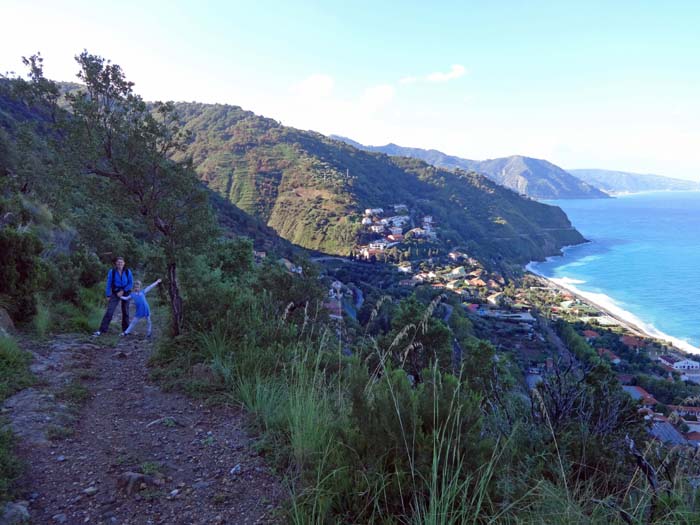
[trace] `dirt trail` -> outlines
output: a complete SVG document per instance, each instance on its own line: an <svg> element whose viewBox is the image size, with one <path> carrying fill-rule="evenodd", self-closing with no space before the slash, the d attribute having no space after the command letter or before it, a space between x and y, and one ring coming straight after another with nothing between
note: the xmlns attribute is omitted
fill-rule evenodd
<svg viewBox="0 0 700 525"><path fill-rule="evenodd" d="M28 467L22 486L33 524L225 524L274 523L280 521L276 510L286 494L277 478L255 451L243 425L243 414L232 408L211 407L178 394L164 392L148 380L147 362L151 344L139 335L127 337L113 346L105 346L104 338L96 343L85 336L59 336L44 344L21 342L35 357L32 368L39 380L39 384L8 399L3 409L20 441L20 452Z"/></svg>

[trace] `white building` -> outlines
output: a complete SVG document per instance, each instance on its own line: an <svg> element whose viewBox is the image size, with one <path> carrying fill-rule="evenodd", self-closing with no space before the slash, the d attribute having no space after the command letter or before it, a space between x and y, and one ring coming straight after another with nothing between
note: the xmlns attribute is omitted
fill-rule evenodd
<svg viewBox="0 0 700 525"><path fill-rule="evenodd" d="M364 225L371 225L373 221L372 220L370 217L364 217L361 222L363 226Z"/></svg>
<svg viewBox="0 0 700 525"><path fill-rule="evenodd" d="M388 243L384 240L379 240L369 244L369 249L374 250L384 250L387 246Z"/></svg>
<svg viewBox="0 0 700 525"><path fill-rule="evenodd" d="M693 370L700 370L700 362L695 361L687 359L683 359L673 364L673 368L680 371Z"/></svg>
<svg viewBox="0 0 700 525"><path fill-rule="evenodd" d="M391 217L388 220L395 226L403 226L408 223L411 219L407 216L399 215Z"/></svg>
<svg viewBox="0 0 700 525"><path fill-rule="evenodd" d="M365 215L369 216L372 215L380 215L384 212L383 208L372 208L368 209L365 209Z"/></svg>
<svg viewBox="0 0 700 525"><path fill-rule="evenodd" d="M385 229L385 226L380 224L376 224L369 227L372 232L379 233L383 233Z"/></svg>

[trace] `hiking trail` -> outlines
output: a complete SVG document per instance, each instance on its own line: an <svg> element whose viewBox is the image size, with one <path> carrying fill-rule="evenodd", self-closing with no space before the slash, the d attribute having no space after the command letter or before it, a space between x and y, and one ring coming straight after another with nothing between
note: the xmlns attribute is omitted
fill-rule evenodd
<svg viewBox="0 0 700 525"><path fill-rule="evenodd" d="M31 368L37 379L35 386L21 391L6 400L2 411L18 439L19 456L26 462L26 473L20 481L21 492L32 523L152 525L159 524L248 524L281 522L277 510L285 497L285 491L276 475L254 449L252 440L245 430L245 414L237 408L208 405L203 401L164 391L150 381L147 364L153 345L140 335L128 336L111 345L111 336L96 339L76 334L55 336L45 343L19 337L20 346L34 356Z"/></svg>

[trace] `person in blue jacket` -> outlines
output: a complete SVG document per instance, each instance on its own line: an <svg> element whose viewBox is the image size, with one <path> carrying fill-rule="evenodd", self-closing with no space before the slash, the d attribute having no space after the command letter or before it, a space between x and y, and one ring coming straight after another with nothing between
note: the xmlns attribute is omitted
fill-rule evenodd
<svg viewBox="0 0 700 525"><path fill-rule="evenodd" d="M130 294L133 284L133 276L131 270L125 267L125 262L123 257L118 257L115 262L115 266L107 273L106 294L108 301L107 309L98 330L92 335L97 336L107 332L117 305L121 303L122 320L121 318L122 330L126 330L129 325L129 301L121 301L121 296Z"/></svg>
<svg viewBox="0 0 700 525"><path fill-rule="evenodd" d="M126 296L122 295L120 300L127 302L131 299L133 299L136 309L135 316L129 325L120 335L125 336L131 333L138 322L142 319L146 319L147 323L147 336L151 338L152 326L150 316L150 308L145 296L149 291L162 282L163 280L159 279L141 291L142 282L137 280L134 284L134 288L131 294Z"/></svg>

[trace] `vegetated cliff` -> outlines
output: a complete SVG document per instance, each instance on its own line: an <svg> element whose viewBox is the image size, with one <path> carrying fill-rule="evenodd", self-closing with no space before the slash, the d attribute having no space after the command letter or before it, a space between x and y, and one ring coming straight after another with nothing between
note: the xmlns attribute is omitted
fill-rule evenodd
<svg viewBox="0 0 700 525"><path fill-rule="evenodd" d="M520 262L555 254L563 246L584 240L560 209L524 198L476 173L442 169L414 159L390 157L384 154L367 152L316 133L283 126L275 120L258 116L235 106L192 103L177 103L184 127L193 134L186 154L191 155L200 177L213 189L242 209L262 219L283 237L301 246L334 254L348 254L355 243L360 229L361 210L368 207L384 207L397 203L406 204L413 212L433 215L440 228L439 239L447 243L468 244L474 252L482 256Z"/></svg>

